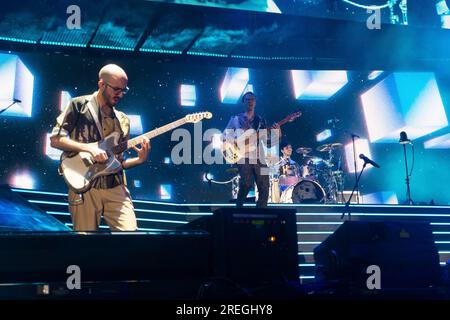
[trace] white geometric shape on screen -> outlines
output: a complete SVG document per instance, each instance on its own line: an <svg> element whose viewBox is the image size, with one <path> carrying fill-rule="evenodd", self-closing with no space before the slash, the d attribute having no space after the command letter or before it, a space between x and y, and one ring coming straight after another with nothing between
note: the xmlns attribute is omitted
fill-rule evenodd
<svg viewBox="0 0 450 320"><path fill-rule="evenodd" d="M30 189L34 189L35 187L35 181L31 173L27 170L20 170L22 171L18 171L10 177L8 182L10 186L12 186L17 188Z"/></svg>
<svg viewBox="0 0 450 320"><path fill-rule="evenodd" d="M384 71L379 70L375 70L371 72L370 72L368 76L368 80L373 80L377 79L380 75L382 75Z"/></svg>
<svg viewBox="0 0 450 320"><path fill-rule="evenodd" d="M134 180L133 181L133 186L136 188L141 188L142 186L141 180L136 179Z"/></svg>
<svg viewBox="0 0 450 320"><path fill-rule="evenodd" d="M195 106L196 104L196 86L194 85L190 85L182 84L180 87L180 102L181 106Z"/></svg>
<svg viewBox="0 0 450 320"><path fill-rule="evenodd" d="M396 193L391 191L379 191L381 192L377 192L363 195L364 200L364 204L399 204L398 198Z"/></svg>
<svg viewBox="0 0 450 320"><path fill-rule="evenodd" d="M330 129L326 129L316 135L316 140L317 142L321 142L331 137L332 135L332 133Z"/></svg>
<svg viewBox="0 0 450 320"><path fill-rule="evenodd" d="M51 134L49 133L46 134L44 149L44 154L53 160L60 160L60 157L62 153L62 151L58 149L54 148L50 145L50 138Z"/></svg>
<svg viewBox="0 0 450 320"><path fill-rule="evenodd" d="M359 158L359 154L364 154L367 158L372 158L369 145L369 141L366 139L356 139L355 142L356 162L357 166L357 172L360 172L363 166L364 161ZM355 171L353 152L353 143L348 143L345 147L345 153L346 159L347 169L349 173L354 173ZM371 165L367 165L364 171L373 167Z"/></svg>
<svg viewBox="0 0 450 320"><path fill-rule="evenodd" d="M223 145L223 140L222 134L213 134L212 141L212 147L215 149L221 149Z"/></svg>
<svg viewBox="0 0 450 320"><path fill-rule="evenodd" d="M282 13L278 6L276 4L273 0L266 0L267 2L267 7L266 12L277 13Z"/></svg>
<svg viewBox="0 0 450 320"><path fill-rule="evenodd" d="M450 133L448 133L443 135L429 140L424 142L424 148L427 149L449 149L450 147Z"/></svg>
<svg viewBox="0 0 450 320"><path fill-rule="evenodd" d="M434 74L430 72L397 72L390 75L375 85L360 96L366 125L370 140L373 143L398 142L400 131L406 131L410 139L416 139L431 133L447 126L448 124L446 113Z"/></svg>
<svg viewBox="0 0 450 320"><path fill-rule="evenodd" d="M17 55L0 53L0 110L4 109L16 99L21 100L13 105L7 110L0 115L2 116L32 117L32 107L34 83L34 76Z"/></svg>
<svg viewBox="0 0 450 320"><path fill-rule="evenodd" d="M295 98L301 100L327 100L330 98L343 88L348 82L347 72L342 70L291 70L291 74L293 83Z"/></svg>
<svg viewBox="0 0 450 320"><path fill-rule="evenodd" d="M143 132L143 128L142 123L141 116L137 115L127 115L130 121L130 135L141 135Z"/></svg>
<svg viewBox="0 0 450 320"><path fill-rule="evenodd" d="M160 199L165 200L170 200L172 197L172 185L168 184L164 184L160 185Z"/></svg>
<svg viewBox="0 0 450 320"><path fill-rule="evenodd" d="M241 68L232 67L228 68L220 89L220 94L221 102L229 104L235 104L240 101L240 98L244 92L247 86L249 79L249 73L248 68Z"/></svg>
<svg viewBox="0 0 450 320"><path fill-rule="evenodd" d="M60 111L62 111L68 106L70 102L72 97L68 91L61 91L60 98Z"/></svg>

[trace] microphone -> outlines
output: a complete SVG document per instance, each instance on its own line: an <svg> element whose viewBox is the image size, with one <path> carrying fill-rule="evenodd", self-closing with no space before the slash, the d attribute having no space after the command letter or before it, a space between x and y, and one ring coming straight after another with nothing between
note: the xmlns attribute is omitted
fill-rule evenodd
<svg viewBox="0 0 450 320"><path fill-rule="evenodd" d="M22 100L14 98L13 99L14 103L21 103L22 101Z"/></svg>
<svg viewBox="0 0 450 320"><path fill-rule="evenodd" d="M361 137L353 133L350 133L353 138L356 138L354 137L359 138Z"/></svg>
<svg viewBox="0 0 450 320"><path fill-rule="evenodd" d="M409 140L405 131L401 131L403 132L400 132L400 138L399 143L404 145L405 144L412 144L411 140Z"/></svg>
<svg viewBox="0 0 450 320"><path fill-rule="evenodd" d="M368 158L363 154L360 154L359 157L360 159L364 160L365 163L368 163L377 168L380 168L380 166L375 162Z"/></svg>

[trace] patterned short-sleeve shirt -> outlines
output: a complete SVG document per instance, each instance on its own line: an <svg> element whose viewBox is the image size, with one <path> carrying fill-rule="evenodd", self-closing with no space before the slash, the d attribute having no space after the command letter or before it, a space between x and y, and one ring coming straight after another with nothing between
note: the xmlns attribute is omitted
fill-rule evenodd
<svg viewBox="0 0 450 320"><path fill-rule="evenodd" d="M73 98L69 104L57 118L55 126L53 128L51 136L65 136L82 143L90 143L99 141L104 137L115 131L120 134L119 143L128 140L130 129L130 123L128 117L122 112L115 110L112 117L103 117L97 101L97 91L90 95L82 96ZM92 188L105 189L114 187L124 182L124 175L122 170L119 173L111 175L99 177L92 182ZM121 161L123 161L123 154L119 154L115 156Z"/></svg>

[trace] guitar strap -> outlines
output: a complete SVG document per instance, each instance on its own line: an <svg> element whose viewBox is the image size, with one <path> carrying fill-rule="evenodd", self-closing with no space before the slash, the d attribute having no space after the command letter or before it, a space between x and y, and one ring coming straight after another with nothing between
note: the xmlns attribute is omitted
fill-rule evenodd
<svg viewBox="0 0 450 320"><path fill-rule="evenodd" d="M119 127L122 135L124 136L128 136L129 134L129 125L127 126L125 126L123 121L124 117L125 116L114 108L113 109L116 118L118 121L120 126Z"/></svg>
<svg viewBox="0 0 450 320"><path fill-rule="evenodd" d="M95 97L97 92L95 92L91 97L88 102L87 105L88 109L90 112L94 120L101 137L102 140L104 137L102 127L99 121L100 112L99 111L99 107ZM95 107L94 105L95 103Z"/></svg>
<svg viewBox="0 0 450 320"><path fill-rule="evenodd" d="M261 123L261 118L257 115L256 114L253 122L253 129L257 131L258 129L259 131L260 121Z"/></svg>

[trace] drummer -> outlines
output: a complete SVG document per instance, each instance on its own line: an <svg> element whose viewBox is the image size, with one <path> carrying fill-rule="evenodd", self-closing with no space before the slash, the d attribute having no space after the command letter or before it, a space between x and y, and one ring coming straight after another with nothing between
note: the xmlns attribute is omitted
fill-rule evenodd
<svg viewBox="0 0 450 320"><path fill-rule="evenodd" d="M297 162L291 159L292 152L293 152L292 146L288 141L284 141L280 143L280 150L282 154L280 161L279 178L280 190L281 192L291 185L296 184L301 179L300 168Z"/></svg>

